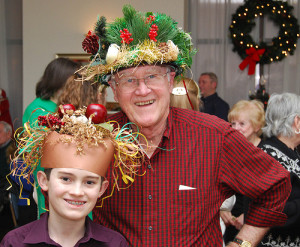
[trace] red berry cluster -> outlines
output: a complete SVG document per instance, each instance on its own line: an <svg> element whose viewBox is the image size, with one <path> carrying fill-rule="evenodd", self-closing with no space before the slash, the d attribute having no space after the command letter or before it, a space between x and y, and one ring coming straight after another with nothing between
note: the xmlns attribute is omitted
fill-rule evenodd
<svg viewBox="0 0 300 247"><path fill-rule="evenodd" d="M59 128L64 125L64 121L63 123L59 118L52 115L48 115L44 116L39 116L38 119L39 123L37 124L40 126L45 126L49 128L53 128L51 127L56 126L56 128Z"/></svg>
<svg viewBox="0 0 300 247"><path fill-rule="evenodd" d="M128 29L124 28L123 30L120 30L121 35L119 36L123 39L122 40L121 42L123 43L125 42L127 44L131 43L133 40L133 38L130 38L132 34L130 33L129 33Z"/></svg>
<svg viewBox="0 0 300 247"><path fill-rule="evenodd" d="M155 22L155 16L151 15L150 14L148 18L147 16L146 22L147 24L150 23L151 24L154 20Z"/></svg>
<svg viewBox="0 0 300 247"><path fill-rule="evenodd" d="M156 42L157 41L156 36L157 36L158 26L156 24L152 24L151 29L150 27L149 35L150 39Z"/></svg>
<svg viewBox="0 0 300 247"><path fill-rule="evenodd" d="M98 44L99 37L90 31L89 31L85 39L83 40L82 45L83 50L94 55L98 52L99 48L99 42Z"/></svg>

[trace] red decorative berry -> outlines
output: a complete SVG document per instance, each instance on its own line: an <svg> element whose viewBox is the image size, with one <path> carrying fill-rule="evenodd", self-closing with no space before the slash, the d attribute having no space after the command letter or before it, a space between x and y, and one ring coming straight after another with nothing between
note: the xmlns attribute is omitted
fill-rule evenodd
<svg viewBox="0 0 300 247"><path fill-rule="evenodd" d="M83 40L82 45L83 50L94 55L98 52L99 48L99 42L98 44L99 37L90 31L89 31L85 39Z"/></svg>
<svg viewBox="0 0 300 247"><path fill-rule="evenodd" d="M38 119L39 122L38 123L39 126L45 126L49 128L61 129L59 128L64 125L64 121L63 123L58 117L48 114L50 115L43 116L39 116Z"/></svg>
<svg viewBox="0 0 300 247"><path fill-rule="evenodd" d="M88 119L93 113L92 119L91 119L93 123L97 124L102 123L106 121L107 114L107 110L106 110L105 106L104 106L100 104L91 104L87 107L85 115Z"/></svg>
<svg viewBox="0 0 300 247"><path fill-rule="evenodd" d="M156 42L157 41L156 36L157 36L158 26L156 24L152 24L149 32L149 38L154 41Z"/></svg>
<svg viewBox="0 0 300 247"><path fill-rule="evenodd" d="M153 15L149 15L149 17L147 17L146 21L147 25L149 22L151 24L154 20L155 22L155 16Z"/></svg>
<svg viewBox="0 0 300 247"><path fill-rule="evenodd" d="M132 34L130 33L129 33L128 29L124 28L123 30L120 30L121 35L120 36L122 39L122 41L120 42L128 44L132 42L133 40L133 38L130 38Z"/></svg>
<svg viewBox="0 0 300 247"><path fill-rule="evenodd" d="M74 105L70 104L66 104L64 105L60 105L58 108L58 113L61 119L63 117L63 113L64 114L72 115L74 113L75 109Z"/></svg>

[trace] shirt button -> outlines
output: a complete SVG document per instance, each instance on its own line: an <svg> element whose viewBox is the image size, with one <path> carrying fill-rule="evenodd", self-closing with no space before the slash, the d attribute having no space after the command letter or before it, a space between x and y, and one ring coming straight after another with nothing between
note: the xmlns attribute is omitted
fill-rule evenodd
<svg viewBox="0 0 300 247"><path fill-rule="evenodd" d="M150 195L147 197L151 200L152 199L152 195Z"/></svg>
<svg viewBox="0 0 300 247"><path fill-rule="evenodd" d="M150 232L152 230L152 226L149 226L148 229Z"/></svg>
<svg viewBox="0 0 300 247"><path fill-rule="evenodd" d="M149 164L147 165L148 169L151 169L151 165Z"/></svg>

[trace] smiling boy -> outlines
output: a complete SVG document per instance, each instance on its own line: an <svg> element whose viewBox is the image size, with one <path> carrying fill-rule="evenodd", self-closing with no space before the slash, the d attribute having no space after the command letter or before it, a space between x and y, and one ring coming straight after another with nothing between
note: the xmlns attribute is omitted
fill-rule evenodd
<svg viewBox="0 0 300 247"><path fill-rule="evenodd" d="M82 121L83 116L79 113L73 119L66 115L62 119L56 118L56 130L51 129L49 117L45 123L47 128L42 132L32 129L27 129L19 138L20 142L26 143L25 150L29 152L25 158L25 162L34 169L35 158L40 154L41 167L46 169L37 173L38 182L43 192L47 195L49 211L42 215L40 219L9 232L1 242L0 246L24 247L33 245L44 246L62 246L66 247L81 246L128 246L127 242L123 236L119 233L93 222L87 215L91 212L100 196L104 193L108 186L108 182L105 178L107 170L110 165L114 155L120 151L118 143L122 142L133 150L138 147L132 143L126 143L126 138L116 141L113 133L102 127L91 123L86 119ZM130 174L130 163L121 170L126 174ZM20 145L19 152L25 147ZM122 150L126 156L126 151Z"/></svg>

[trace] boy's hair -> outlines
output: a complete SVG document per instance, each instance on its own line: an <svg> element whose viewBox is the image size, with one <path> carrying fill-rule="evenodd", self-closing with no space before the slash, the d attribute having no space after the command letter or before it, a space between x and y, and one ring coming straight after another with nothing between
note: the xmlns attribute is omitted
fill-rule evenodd
<svg viewBox="0 0 300 247"><path fill-rule="evenodd" d="M46 168L45 167L44 172L46 175L48 182L50 179L51 172L53 168Z"/></svg>

